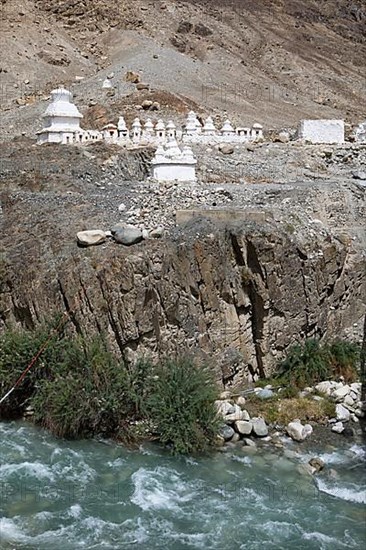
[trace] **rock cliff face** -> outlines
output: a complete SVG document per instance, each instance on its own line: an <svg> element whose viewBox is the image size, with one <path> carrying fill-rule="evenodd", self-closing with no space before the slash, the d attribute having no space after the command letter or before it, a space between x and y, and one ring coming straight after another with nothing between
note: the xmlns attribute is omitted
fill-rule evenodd
<svg viewBox="0 0 366 550"><path fill-rule="evenodd" d="M1 210L0 273L0 328L16 323L30 328L54 313L67 313L72 331L88 334L102 331L129 362L146 353L156 357L191 353L210 364L218 380L225 385L235 385L270 372L290 344L311 336L332 339L343 336L361 341L366 307L365 214L365 187L353 182L348 172L363 166L363 148L308 148L274 144L233 155L237 172L247 179L255 165L259 182L262 178L262 167L286 179L281 183L214 183L203 178L198 185L169 184L165 186L146 180L151 150L126 151L100 145L86 148L49 146L35 147L32 142L23 141L0 145ZM128 248L108 240L99 246L84 248L77 247L76 234L86 229L110 230L120 222L132 224L139 229L153 229L160 225L165 229L163 239L147 239ZM337 159L323 170L328 177L307 183L305 174L300 173L296 182L288 162L311 167L321 154ZM221 158L199 149L201 166L208 165L214 174L221 174ZM338 157L350 159L347 163L337 161Z"/></svg>
<svg viewBox="0 0 366 550"><path fill-rule="evenodd" d="M366 294L365 263L361 256L354 254L348 241L342 242L336 238L318 239L298 242L294 237L281 231L272 224L240 223L214 229L209 222L196 221L185 227L184 232L177 230L169 239L145 242L130 248L121 247L111 242L104 246L84 249L62 239L60 232L47 235L47 241L34 241L34 235L28 234L3 256L1 275L1 316L3 323L17 322L30 327L53 312L67 311L75 332L83 333L103 331L128 361L144 354L170 356L189 351L212 364L218 380L225 384L238 384L255 377L270 373L276 361L291 343L307 336L316 335L333 338L341 335L363 316L364 310L363 300Z"/></svg>

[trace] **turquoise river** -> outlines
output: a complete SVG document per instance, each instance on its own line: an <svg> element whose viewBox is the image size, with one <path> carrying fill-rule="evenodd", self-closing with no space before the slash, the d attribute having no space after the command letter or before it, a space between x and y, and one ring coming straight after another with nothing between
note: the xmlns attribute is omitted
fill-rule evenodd
<svg viewBox="0 0 366 550"><path fill-rule="evenodd" d="M285 451L266 446L257 450L233 449L204 458L175 458L151 444L136 450L130 450L111 442L86 441L76 442L57 440L44 431L25 423L0 423L0 550L152 549L258 550L275 549L366 549L365 502L365 450L358 444L345 442L344 448L325 447L317 453L326 463L325 471L314 476L302 472L303 466L314 454L293 443L286 443Z"/></svg>

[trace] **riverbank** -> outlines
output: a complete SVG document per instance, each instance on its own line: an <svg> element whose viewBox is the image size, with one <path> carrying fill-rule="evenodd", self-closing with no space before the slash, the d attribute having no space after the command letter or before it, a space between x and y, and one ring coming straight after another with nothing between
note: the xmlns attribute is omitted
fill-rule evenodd
<svg viewBox="0 0 366 550"><path fill-rule="evenodd" d="M305 447L315 445L319 446L326 445L342 446L346 442L357 441L361 443L366 441L365 405L361 400L361 382L353 382L349 384L328 380L302 390L269 384L238 393L226 391L221 394L219 399L215 404L222 421L218 443L225 447L241 446L255 448L264 442L280 449L286 447L286 440L292 440Z"/></svg>

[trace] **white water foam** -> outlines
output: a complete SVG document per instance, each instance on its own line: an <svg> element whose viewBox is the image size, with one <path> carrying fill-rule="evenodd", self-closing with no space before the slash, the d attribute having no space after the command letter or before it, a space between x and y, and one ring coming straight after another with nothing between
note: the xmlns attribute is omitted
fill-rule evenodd
<svg viewBox="0 0 366 550"><path fill-rule="evenodd" d="M360 503L366 503L366 490L359 487L354 484L348 484L353 486L351 487L341 486L328 483L321 478L317 478L316 481L319 490L330 495L335 497L349 502Z"/></svg>
<svg viewBox="0 0 366 550"><path fill-rule="evenodd" d="M158 467L152 470L141 468L133 474L131 478L135 488L131 501L145 511L150 510L163 510L180 511L180 504L190 502L195 496L195 492L191 490L189 484L181 480L180 475L175 472L164 467Z"/></svg>
<svg viewBox="0 0 366 550"><path fill-rule="evenodd" d="M17 476L21 478L27 476L35 476L38 480L43 479L47 479L50 481L54 481L54 475L51 469L47 466L39 462L23 462L18 464L5 464L0 467L0 479L3 480L9 478L13 474L17 474Z"/></svg>
<svg viewBox="0 0 366 550"><path fill-rule="evenodd" d="M243 464L250 465L251 465L252 461L249 456L244 456L232 455L231 458L232 460Z"/></svg>
<svg viewBox="0 0 366 550"><path fill-rule="evenodd" d="M8 518L0 518L0 533L2 541L16 541L18 542L25 541L27 537L23 533L13 520Z"/></svg>
<svg viewBox="0 0 366 550"><path fill-rule="evenodd" d="M358 547L353 545L354 541L348 538L347 542L343 542L333 537L324 534L319 532L312 532L308 533L303 533L303 540L313 541L317 544L316 548L320 550L327 549L354 548Z"/></svg>
<svg viewBox="0 0 366 550"><path fill-rule="evenodd" d="M364 459L366 458L366 448L364 447L362 447L356 444L355 444L350 447L350 451L356 456L359 458Z"/></svg>
<svg viewBox="0 0 366 550"><path fill-rule="evenodd" d="M82 512L82 508L79 504L75 504L70 507L68 511L68 516L73 518L77 518L81 516Z"/></svg>

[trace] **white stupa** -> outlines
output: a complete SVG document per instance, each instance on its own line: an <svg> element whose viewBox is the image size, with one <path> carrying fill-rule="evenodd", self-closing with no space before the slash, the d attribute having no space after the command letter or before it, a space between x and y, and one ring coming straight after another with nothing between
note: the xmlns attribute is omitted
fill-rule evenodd
<svg viewBox="0 0 366 550"><path fill-rule="evenodd" d="M117 128L118 130L118 137L122 139L127 140L129 137L129 131L127 127L126 122L123 116L120 116L118 120Z"/></svg>
<svg viewBox="0 0 366 550"><path fill-rule="evenodd" d="M212 117L208 116L206 120L202 130L202 133L207 136L212 136L217 134L216 130Z"/></svg>
<svg viewBox="0 0 366 550"><path fill-rule="evenodd" d="M149 118L148 118L144 125L143 134L144 139L150 141L154 138L154 125L151 119Z"/></svg>
<svg viewBox="0 0 366 550"><path fill-rule="evenodd" d="M51 91L51 96L52 100L50 104L47 108L43 116L45 122L45 126L41 131L37 132L38 138L37 144L50 143L71 143L75 141L75 135L84 131L80 128L80 121L83 116L72 102L72 93L64 88L59 88Z"/></svg>
<svg viewBox="0 0 366 550"><path fill-rule="evenodd" d="M222 128L221 131L222 136L229 136L229 137L235 134L235 130L232 125L230 121L227 118L224 123Z"/></svg>
<svg viewBox="0 0 366 550"><path fill-rule="evenodd" d="M196 172L195 172L197 161L194 157L192 150L187 146L181 151L175 139L171 137L165 146L161 145L157 148L156 153L151 162L151 175L153 179L162 182L176 181L187 182L196 182Z"/></svg>
<svg viewBox="0 0 366 550"><path fill-rule="evenodd" d="M185 134L189 136L196 135L200 132L201 128L200 122L197 118L196 114L194 111L190 111L187 116L184 132Z"/></svg>
<svg viewBox="0 0 366 550"><path fill-rule="evenodd" d="M141 136L142 132L142 126L140 121L138 117L136 117L133 122L132 125L132 129L131 133L132 139L135 143L136 142L140 141Z"/></svg>

